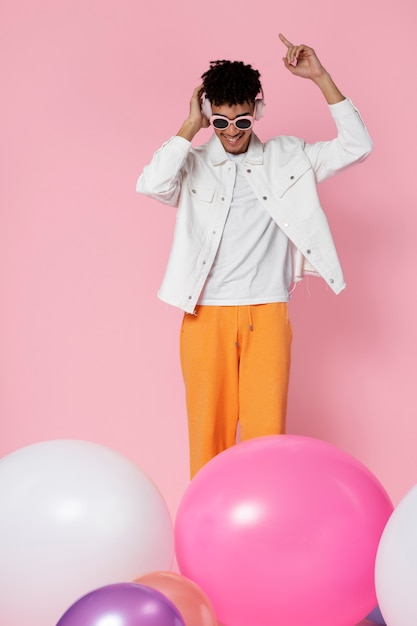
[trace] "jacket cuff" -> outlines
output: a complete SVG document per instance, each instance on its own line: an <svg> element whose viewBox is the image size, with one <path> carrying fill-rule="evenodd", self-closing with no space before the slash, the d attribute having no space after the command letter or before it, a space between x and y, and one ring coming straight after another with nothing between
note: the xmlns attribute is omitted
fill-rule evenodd
<svg viewBox="0 0 417 626"><path fill-rule="evenodd" d="M163 147L167 146L171 144L173 148L174 147L180 151L184 152L184 154L188 153L191 147L191 142L182 137L178 136L179 135L174 135L168 140L163 144Z"/></svg>
<svg viewBox="0 0 417 626"><path fill-rule="evenodd" d="M349 98L345 98L345 99L337 103L333 104L328 104L329 109L332 115L335 119L346 116L348 114L354 112L358 113L357 109Z"/></svg>

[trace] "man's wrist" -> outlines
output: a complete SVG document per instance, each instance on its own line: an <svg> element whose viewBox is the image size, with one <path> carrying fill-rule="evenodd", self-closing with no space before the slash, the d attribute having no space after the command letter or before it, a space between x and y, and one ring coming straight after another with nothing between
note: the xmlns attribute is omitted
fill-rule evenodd
<svg viewBox="0 0 417 626"><path fill-rule="evenodd" d="M323 71L320 75L313 78L314 83L317 85L322 92L328 104L335 104L345 99L345 96L341 92L334 82L329 72L323 69Z"/></svg>
<svg viewBox="0 0 417 626"><path fill-rule="evenodd" d="M187 119L182 126L178 132L177 135L189 141L191 141L198 132L201 127L200 123L197 123L192 120Z"/></svg>

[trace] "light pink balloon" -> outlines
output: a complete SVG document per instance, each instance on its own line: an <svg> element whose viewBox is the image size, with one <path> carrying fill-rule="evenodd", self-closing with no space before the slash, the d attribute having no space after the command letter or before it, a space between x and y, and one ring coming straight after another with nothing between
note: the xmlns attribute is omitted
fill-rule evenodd
<svg viewBox="0 0 417 626"><path fill-rule="evenodd" d="M393 508L391 501L375 476L356 459L331 444L316 439L292 435L278 435L255 439L238 444L214 458L195 476L182 498L175 523L176 556L181 573L196 582L210 597L219 621L230 626L275 626L279 624L296 626L352 626L365 617L377 604L374 583L374 568L379 539Z"/></svg>
<svg viewBox="0 0 417 626"><path fill-rule="evenodd" d="M145 585L157 590L165 595L176 606L184 620L185 626L218 626L218 624L212 604L207 596L194 582L179 574L161 571L162 572L153 572L136 579L134 582Z"/></svg>

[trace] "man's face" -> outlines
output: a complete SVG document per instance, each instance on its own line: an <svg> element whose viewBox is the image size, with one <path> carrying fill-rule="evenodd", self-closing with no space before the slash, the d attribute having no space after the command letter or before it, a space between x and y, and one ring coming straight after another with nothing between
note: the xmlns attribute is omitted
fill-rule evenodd
<svg viewBox="0 0 417 626"><path fill-rule="evenodd" d="M247 151L252 131L252 127L246 130L239 129L232 123L228 128L219 130L213 127L214 131L220 140L225 150L230 153L235 154L241 154ZM212 111L213 115L220 115L230 120L233 120L238 117L246 115L253 115L254 111L254 103L247 103L229 106L225 105L218 106L212 105Z"/></svg>

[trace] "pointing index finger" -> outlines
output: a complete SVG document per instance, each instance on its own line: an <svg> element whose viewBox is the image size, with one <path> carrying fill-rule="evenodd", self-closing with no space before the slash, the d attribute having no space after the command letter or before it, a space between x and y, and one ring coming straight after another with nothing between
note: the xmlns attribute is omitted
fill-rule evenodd
<svg viewBox="0 0 417 626"><path fill-rule="evenodd" d="M287 47L288 48L294 45L287 39L285 37L283 34L279 33L279 37L280 39Z"/></svg>

